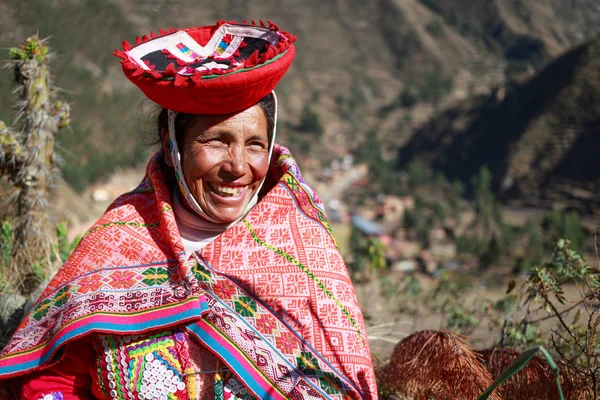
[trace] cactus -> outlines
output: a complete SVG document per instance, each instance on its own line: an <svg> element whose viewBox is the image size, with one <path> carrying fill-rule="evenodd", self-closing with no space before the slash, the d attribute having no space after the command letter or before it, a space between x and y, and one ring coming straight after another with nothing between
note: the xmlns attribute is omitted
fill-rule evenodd
<svg viewBox="0 0 600 400"><path fill-rule="evenodd" d="M13 68L17 109L16 122L17 126L10 128L0 120L0 174L6 178L14 188L14 201L11 208L11 215L5 217L14 227L11 244L3 243L3 247L12 249L10 261L2 266L3 270L0 276L11 289L26 292L34 288L26 283L39 277L40 264L45 272L50 272L56 257L53 253L56 246L54 227L49 224L47 212L49 189L58 176L57 156L54 152L55 134L69 123L69 104L56 99L56 92L52 87L47 63L50 56L46 44L35 35L25 40L20 47L9 50L10 59L8 66Z"/></svg>

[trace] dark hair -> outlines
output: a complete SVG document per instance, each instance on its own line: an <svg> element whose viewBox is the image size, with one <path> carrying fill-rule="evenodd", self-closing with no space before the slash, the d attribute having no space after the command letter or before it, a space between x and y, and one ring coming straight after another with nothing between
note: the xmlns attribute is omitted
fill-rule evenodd
<svg viewBox="0 0 600 400"><path fill-rule="evenodd" d="M275 102L274 97L271 93L261 99L257 104L260 106L264 113L267 121L267 134L269 142L271 144L275 122ZM202 115L192 114L178 113L175 119L175 134L178 145L182 146L184 132ZM163 108L157 117L158 143L161 143L161 133L163 129L168 129L168 109Z"/></svg>

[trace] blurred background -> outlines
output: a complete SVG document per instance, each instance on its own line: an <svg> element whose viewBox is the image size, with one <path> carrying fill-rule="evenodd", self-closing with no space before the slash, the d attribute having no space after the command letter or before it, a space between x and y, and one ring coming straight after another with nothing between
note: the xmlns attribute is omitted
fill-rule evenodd
<svg viewBox="0 0 600 400"><path fill-rule="evenodd" d="M593 0L287 0L251 2L239 0L203 1L179 0L0 0L0 47L17 46L27 37L38 32L56 54L51 64L54 82L71 106L71 124L57 136L64 180L53 192L53 219L67 222L69 239L80 235L98 218L114 198L136 186L143 176L145 163L153 152L155 109L122 74L119 60L110 54L124 39L134 44L136 36L163 29L213 24L217 20L269 20L298 36L296 61L277 89L281 107L277 141L293 150L307 181L323 198L333 229L353 277L368 324L374 355L384 357L396 341L417 328L453 328L484 341L497 338L481 328L481 317L465 305L483 293L494 299L504 295L507 283L547 261L558 238L570 239L571 247L592 264L596 263L594 232L600 228L600 22L600 2ZM13 122L10 69L0 74L0 121ZM424 301L422 295L440 287L447 296Z"/></svg>

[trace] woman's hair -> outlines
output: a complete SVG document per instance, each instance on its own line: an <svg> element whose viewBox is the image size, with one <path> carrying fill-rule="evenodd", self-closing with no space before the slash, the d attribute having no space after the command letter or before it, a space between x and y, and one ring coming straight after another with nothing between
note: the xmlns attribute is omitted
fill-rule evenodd
<svg viewBox="0 0 600 400"><path fill-rule="evenodd" d="M269 143L271 143L275 124L275 101L272 94L269 94L256 103L260 106L264 113L267 121L267 132ZM193 114L178 113L175 119L175 134L178 145L181 146L183 142L184 133L197 119L202 117L201 115ZM157 119L158 143L161 143L161 133L163 129L168 129L168 109L163 108L158 115Z"/></svg>

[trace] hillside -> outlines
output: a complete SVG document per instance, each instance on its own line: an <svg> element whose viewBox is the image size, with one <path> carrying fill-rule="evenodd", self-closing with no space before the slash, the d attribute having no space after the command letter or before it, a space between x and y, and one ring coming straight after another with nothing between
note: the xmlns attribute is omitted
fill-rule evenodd
<svg viewBox="0 0 600 400"><path fill-rule="evenodd" d="M521 64L528 61L535 65L560 55L568 48L583 41L591 35L599 32L600 6L593 0L541 0L537 1L503 0L475 1L465 0L419 0L432 11L442 17L445 22L463 36L469 39L477 45L505 58L510 63Z"/></svg>
<svg viewBox="0 0 600 400"><path fill-rule="evenodd" d="M446 110L418 130L399 154L400 166L406 165L414 158L425 158L451 178L459 178L467 183L484 165L492 170L495 188L505 199L521 205L569 208L574 207L590 213L598 213L600 200L597 195L600 184L600 160L597 156L600 146L600 39L596 39L563 55L525 83L510 87L505 96L500 92L467 101Z"/></svg>
<svg viewBox="0 0 600 400"><path fill-rule="evenodd" d="M25 36L38 32L42 37L51 36L50 44L57 54L54 66L56 85L66 89L65 96L73 103L72 126L59 137L65 161L66 180L79 191L93 181L104 178L116 168L142 162L150 151L144 144L153 134L152 121L153 109L121 74L119 63L110 53L126 39L132 43L137 36L162 27L182 27L212 23L216 20L270 19L298 36L296 61L278 88L282 106L280 140L301 155L310 155L316 166L336 155L340 156L361 146L372 131L377 133L390 157L413 135L412 127L424 124L440 110L479 94L485 94L513 77L528 74L598 32L600 13L592 0L565 1L487 0L380 0L369 2L354 0L319 1L311 0L300 2L290 0L254 2L226 0L201 6L193 0L109 0L101 2L90 0L31 1L5 0L0 6L0 22L7 32L0 37L0 46L17 45ZM323 132L308 132L302 118L304 108L316 114ZM9 95L0 97L0 119L10 119ZM0 80L0 91L8 92L9 73ZM416 104L405 108L402 98L408 95Z"/></svg>

